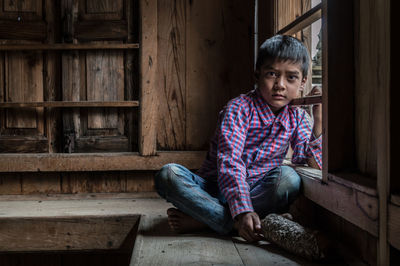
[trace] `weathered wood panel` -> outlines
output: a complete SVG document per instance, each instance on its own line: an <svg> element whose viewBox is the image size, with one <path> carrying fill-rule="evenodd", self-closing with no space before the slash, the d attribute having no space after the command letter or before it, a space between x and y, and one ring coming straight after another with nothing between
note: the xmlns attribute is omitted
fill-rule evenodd
<svg viewBox="0 0 400 266"><path fill-rule="evenodd" d="M1 241L8 244L0 246L0 251L28 251L61 250L97 250L118 249L121 245L138 220L139 215L133 215L129 216L104 216L90 217L84 216L80 217L60 218L32 218L0 219L0 231Z"/></svg>
<svg viewBox="0 0 400 266"><path fill-rule="evenodd" d="M141 106L139 118L139 153L144 156L155 155L157 149L156 145L157 133L157 108L159 100L157 97L157 65L158 60L157 49L158 45L157 40L157 35L158 31L157 26L158 13L157 12L157 0L144 1L146 0L140 0L139 5L141 17L140 28L141 35L140 42L141 50L140 48L139 61L141 62L140 69L141 90L140 97Z"/></svg>
<svg viewBox="0 0 400 266"><path fill-rule="evenodd" d="M207 149L209 140L214 132L219 112L228 100L252 89L253 85L253 27L254 1L208 1L189 1L186 7L186 114L186 149L191 150Z"/></svg>
<svg viewBox="0 0 400 266"><path fill-rule="evenodd" d="M7 78L5 92L7 101L16 102L21 101L43 101L43 77L42 73L43 67L43 57L41 52L9 52L6 56L6 66L5 73ZM7 110L6 128L37 128L39 132L43 134L43 110L27 109L23 110Z"/></svg>
<svg viewBox="0 0 400 266"><path fill-rule="evenodd" d="M280 1L275 0L275 32L279 32L278 31L286 26L294 20L303 13L302 4L303 0L278 0ZM296 38L297 38L301 40L301 32L295 34Z"/></svg>
<svg viewBox="0 0 400 266"><path fill-rule="evenodd" d="M158 124L157 139L158 149L181 150L185 148L186 140L186 77L185 73L186 61L186 5L188 1L184 0L158 0L158 42L163 45L158 45L158 83L160 87L157 90L157 96L160 100L158 110L159 115Z"/></svg>
<svg viewBox="0 0 400 266"><path fill-rule="evenodd" d="M198 169L201 165L205 157L205 152L201 151L181 151L179 152L161 152L156 156L141 156L137 153L95 153L88 156L84 153L68 154L14 154L0 155L0 168L2 172L35 172L69 171L118 171L123 170L127 171L132 170L159 170L165 164L173 162L181 164L190 169Z"/></svg>
<svg viewBox="0 0 400 266"><path fill-rule="evenodd" d="M63 99L73 101L124 101L127 96L132 95L131 81L128 88L125 84L125 66L128 59L132 61L132 57L127 58L127 52L110 50L100 50L98 51L89 51L71 52L63 54L65 63L63 69ZM64 111L64 152L119 152L132 151L131 140L133 133L125 129L134 129L126 124L133 123L132 118L126 118L124 110L108 108L88 109L82 108L78 110L70 109ZM64 39L69 42L78 43L83 40L79 35L84 34L84 41L88 41L92 44L107 44L111 43L118 44L121 38L113 34L118 31L124 39L131 38L131 33L128 34L128 23L126 17L130 17L131 8L125 8L126 1L120 1L113 3L106 1L79 1L65 0L62 9L68 20L65 25ZM104 29L105 25L111 26L116 31ZM110 40L105 42L97 42L104 39ZM116 24L121 25L115 28ZM123 29L122 32L116 29Z"/></svg>
<svg viewBox="0 0 400 266"><path fill-rule="evenodd" d="M191 235L187 236L183 235L177 236L172 233L168 226L166 217L161 215L155 216L146 215L141 217L136 241L130 265L186 265L190 264L207 265L244 265L233 243L229 238L217 237L213 235L209 237L196 235Z"/></svg>
<svg viewBox="0 0 400 266"><path fill-rule="evenodd" d="M114 51L106 51L102 51L92 52L88 52L86 56L86 68L87 74L86 81L87 87L86 89L87 101L119 101L124 100L124 63L123 65L124 58L122 52ZM106 110L89 111L88 116L88 129L111 128L118 128L118 114L116 109L104 109Z"/></svg>

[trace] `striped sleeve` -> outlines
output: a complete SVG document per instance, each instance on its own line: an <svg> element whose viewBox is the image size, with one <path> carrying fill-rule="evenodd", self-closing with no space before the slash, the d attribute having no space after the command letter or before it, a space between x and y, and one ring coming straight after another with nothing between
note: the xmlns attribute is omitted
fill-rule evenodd
<svg viewBox="0 0 400 266"><path fill-rule="evenodd" d="M230 208L231 214L233 218L239 214L245 212L250 212L254 210L251 202L249 188L246 179L246 168L242 159L242 155L248 128L249 124L249 116L250 110L246 103L235 101L237 102L232 102L226 107L223 118L220 125L220 133L218 139L217 166L218 170L218 182L220 190L226 199Z"/></svg>
<svg viewBox="0 0 400 266"><path fill-rule="evenodd" d="M293 150L292 162L295 164L305 164L308 158L314 157L315 160L320 168L322 169L322 135L315 139L312 133L312 125L308 113L303 110L300 113L298 120L298 125L294 133L291 141L291 145Z"/></svg>

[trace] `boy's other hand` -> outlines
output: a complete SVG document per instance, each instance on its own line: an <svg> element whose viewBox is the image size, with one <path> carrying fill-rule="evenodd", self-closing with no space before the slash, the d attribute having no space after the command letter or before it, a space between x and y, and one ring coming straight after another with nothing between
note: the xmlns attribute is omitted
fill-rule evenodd
<svg viewBox="0 0 400 266"><path fill-rule="evenodd" d="M257 241L262 239L261 233L262 233L261 227L261 223L258 215L254 212L246 212L248 213L243 213L239 214L236 218L237 221L235 226L238 231L239 235L249 242L252 242Z"/></svg>

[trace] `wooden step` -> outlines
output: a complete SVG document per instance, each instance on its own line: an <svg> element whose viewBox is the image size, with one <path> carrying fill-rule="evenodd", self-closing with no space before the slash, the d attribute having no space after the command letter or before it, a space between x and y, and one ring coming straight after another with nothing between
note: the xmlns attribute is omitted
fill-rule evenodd
<svg viewBox="0 0 400 266"><path fill-rule="evenodd" d="M0 252L52 251L79 250L113 250L120 249L129 236L136 236L137 225L140 215L158 213L170 206L161 199L125 198L116 198L100 199L96 197L83 199L78 197L67 196L71 199L53 198L40 197L40 200L33 200L31 195L27 201L20 197L15 201L9 196L0 199Z"/></svg>

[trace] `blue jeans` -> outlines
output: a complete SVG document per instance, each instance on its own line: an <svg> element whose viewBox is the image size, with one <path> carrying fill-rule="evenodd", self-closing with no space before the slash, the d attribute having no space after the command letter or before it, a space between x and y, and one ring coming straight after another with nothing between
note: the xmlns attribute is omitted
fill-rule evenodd
<svg viewBox="0 0 400 266"><path fill-rule="evenodd" d="M177 164L167 164L155 175L155 187L160 196L170 202L181 211L202 222L220 234L227 234L232 230L233 222L227 202L219 190L217 182L204 179L182 166ZM250 187L250 195L254 209L261 219L270 213L278 213L285 212L297 196L300 188L300 178L296 172L289 166L283 166L272 169Z"/></svg>

